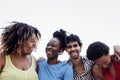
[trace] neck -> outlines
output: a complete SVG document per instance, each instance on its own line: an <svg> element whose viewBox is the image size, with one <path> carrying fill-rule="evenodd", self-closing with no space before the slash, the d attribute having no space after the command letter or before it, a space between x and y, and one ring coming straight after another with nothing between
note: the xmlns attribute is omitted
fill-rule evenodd
<svg viewBox="0 0 120 80"><path fill-rule="evenodd" d="M24 58L30 55L21 54L17 53L13 53L13 54L10 55L13 56L20 58Z"/></svg>
<svg viewBox="0 0 120 80"><path fill-rule="evenodd" d="M81 66L83 63L81 57L80 56L76 59L71 59L71 60L73 64L73 66Z"/></svg>
<svg viewBox="0 0 120 80"><path fill-rule="evenodd" d="M49 64L56 64L60 62L56 59L48 59L47 62Z"/></svg>

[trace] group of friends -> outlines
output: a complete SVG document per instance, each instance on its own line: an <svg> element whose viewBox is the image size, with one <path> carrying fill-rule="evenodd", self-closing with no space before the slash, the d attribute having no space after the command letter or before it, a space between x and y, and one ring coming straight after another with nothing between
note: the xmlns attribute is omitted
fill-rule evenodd
<svg viewBox="0 0 120 80"><path fill-rule="evenodd" d="M120 80L120 46L116 45L113 47L114 51L112 55L109 54L109 50L110 50L109 46L104 43L100 41L96 41L90 44L88 47L86 51L86 56L82 56L80 55L82 48L82 42L77 34L72 34L72 33L67 35L67 33L64 29L57 30L54 32L52 37L48 42L45 49L46 53L47 59L41 59L37 60L32 54L33 50L38 49L37 47L37 43L40 39L41 38L41 34L39 30L35 27L28 24L27 23L17 22L13 21L11 25L5 27L1 35L0 54L0 80ZM64 53L65 50L69 55L70 56L68 60L62 61L61 61L57 58Z"/></svg>

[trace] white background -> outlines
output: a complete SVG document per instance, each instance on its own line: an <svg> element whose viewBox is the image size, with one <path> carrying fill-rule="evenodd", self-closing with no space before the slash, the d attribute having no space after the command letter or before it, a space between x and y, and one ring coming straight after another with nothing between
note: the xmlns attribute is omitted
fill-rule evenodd
<svg viewBox="0 0 120 80"><path fill-rule="evenodd" d="M37 58L41 56L46 57L45 51L45 47L49 39L50 40L52 36L52 34L53 32L62 28L70 33L78 34L83 43L83 48L81 54L82 55L86 55L86 50L89 44L95 41L100 41L104 42L108 45L109 45L111 49L110 53L112 54L113 52L113 45L118 44L120 44L120 0L0 0L0 28L2 28L9 24L7 23L13 21L18 21L27 23L38 28L40 31L42 35L41 39L38 45L38 50L37 48L36 52L33 52L33 55ZM63 55L58 58L65 61L68 57L67 53L64 53ZM3 29L0 29L0 33L2 30Z"/></svg>

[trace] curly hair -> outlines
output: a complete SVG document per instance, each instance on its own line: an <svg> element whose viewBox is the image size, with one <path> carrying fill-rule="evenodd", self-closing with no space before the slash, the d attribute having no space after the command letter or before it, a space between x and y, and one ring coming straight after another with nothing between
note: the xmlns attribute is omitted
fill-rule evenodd
<svg viewBox="0 0 120 80"><path fill-rule="evenodd" d="M53 37L55 37L60 41L61 47L64 51L67 45L66 40L66 31L65 31L62 29L58 30L60 31L56 31L53 33Z"/></svg>
<svg viewBox="0 0 120 80"><path fill-rule="evenodd" d="M93 61L99 58L104 55L108 55L109 53L109 48L105 43L98 41L96 42L94 42L88 46L87 53L88 60L89 59Z"/></svg>
<svg viewBox="0 0 120 80"><path fill-rule="evenodd" d="M13 21L15 22L11 22L14 23L4 28L3 33L1 35L1 48L0 49L1 53L7 54L11 54L12 52L16 52L18 47L19 47L18 42L20 42L24 44L25 40L26 41L34 32L37 38L38 41L40 37L41 39L41 35L38 29L32 26L25 23L17 22Z"/></svg>
<svg viewBox="0 0 120 80"><path fill-rule="evenodd" d="M77 35L73 34L69 34L71 35L67 36L67 43L76 41L77 43L78 41L79 46L82 46L82 43L80 39Z"/></svg>

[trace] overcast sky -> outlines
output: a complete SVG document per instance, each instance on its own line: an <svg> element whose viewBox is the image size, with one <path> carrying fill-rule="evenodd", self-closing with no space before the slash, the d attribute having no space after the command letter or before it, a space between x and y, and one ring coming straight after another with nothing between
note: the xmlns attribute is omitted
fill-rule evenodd
<svg viewBox="0 0 120 80"><path fill-rule="evenodd" d="M78 34L83 43L83 48L81 54L82 55L86 55L86 49L90 43L91 43L95 41L100 41L104 42L110 46L111 50L111 54L113 53L112 49L113 45L118 44L120 44L120 0L0 0L0 28L4 27L4 26L8 25L8 22L14 21L18 21L27 23L36 27L39 29L42 35L42 37L38 46L38 48L36 52L32 54L37 58L41 56L47 57L46 56L45 51L45 47L48 41L49 39L50 41L53 32L62 28L70 33ZM63 60L67 59L68 57L67 53L64 53L63 56L60 56L60 59ZM0 31L2 31L1 28Z"/></svg>

